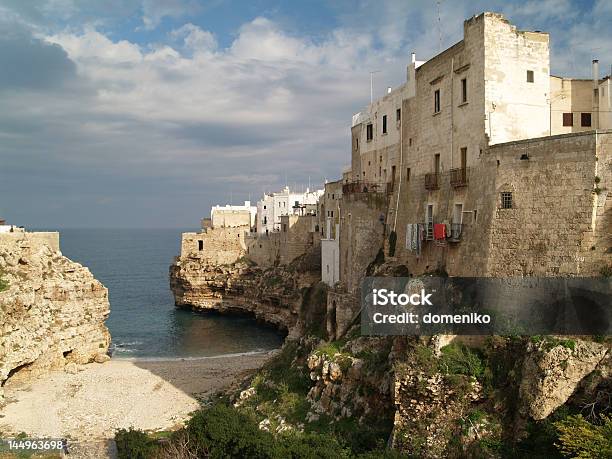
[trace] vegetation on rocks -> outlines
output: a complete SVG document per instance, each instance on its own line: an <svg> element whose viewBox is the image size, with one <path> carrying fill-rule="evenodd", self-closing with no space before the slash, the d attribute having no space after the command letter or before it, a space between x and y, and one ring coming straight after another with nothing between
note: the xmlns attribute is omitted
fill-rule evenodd
<svg viewBox="0 0 612 459"><path fill-rule="evenodd" d="M0 272L0 292L4 291L4 290L8 289L9 284L8 283L3 277L4 275L4 273L1 269Z"/></svg>

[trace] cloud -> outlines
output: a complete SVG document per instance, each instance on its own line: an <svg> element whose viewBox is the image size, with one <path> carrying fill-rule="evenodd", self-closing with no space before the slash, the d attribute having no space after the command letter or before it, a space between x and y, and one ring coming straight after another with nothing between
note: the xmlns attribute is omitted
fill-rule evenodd
<svg viewBox="0 0 612 459"><path fill-rule="evenodd" d="M350 162L350 118L369 101L369 70L382 70L375 78L375 96L403 82L411 50L421 59L427 59L442 49L462 38L463 20L484 9L503 10L520 29L536 28L551 31L553 71L574 74L589 73L592 48L598 47L603 70L612 60L609 49L602 45L611 40L609 3L604 1L576 14L564 0L525 3L522 7L501 0L441 2L439 22L435 3L423 0L407 3L399 0L334 3L332 8L337 17L333 27L315 36L296 33L268 13L243 19L228 41L217 29L207 30L191 13L211 8L188 1L134 1L115 4L122 12L99 13L97 2L32 3L19 1L10 8L0 0L0 61L11 62L9 71L0 72L0 197L0 214L18 223L51 226L151 226L163 221L169 226L186 226L208 212L210 205L225 203L231 191L236 202L286 184L321 184L324 178L338 178L344 165ZM112 26L130 16L129 31ZM148 31L133 29L142 20Z"/></svg>
<svg viewBox="0 0 612 459"><path fill-rule="evenodd" d="M198 10L198 5L196 1L180 0L166 0L162 1L156 0L143 0L142 6L143 14L142 19L145 29L150 30L156 28L165 17L179 18Z"/></svg>
<svg viewBox="0 0 612 459"><path fill-rule="evenodd" d="M60 46L48 43L32 36L28 31L15 24L4 24L0 23L0 55L2 59L2 70L0 74L0 91L21 88L35 89L56 87L65 83L76 75L76 65L69 59L65 50Z"/></svg>

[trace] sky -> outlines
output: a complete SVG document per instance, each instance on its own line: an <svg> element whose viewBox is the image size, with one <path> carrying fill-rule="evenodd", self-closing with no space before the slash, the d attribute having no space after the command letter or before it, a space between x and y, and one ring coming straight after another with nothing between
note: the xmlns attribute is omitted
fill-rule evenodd
<svg viewBox="0 0 612 459"><path fill-rule="evenodd" d="M612 62L612 2L608 0L581 1L559 0L498 1L460 0L429 1L417 0L207 1L185 0L0 0L0 217L14 224L40 228L156 228L195 227L213 204L240 203L287 185L298 190L340 178L343 168L350 163L350 118L370 101L370 71L379 70L374 79L375 96L403 83L411 51L424 61L461 39L464 20L483 11L501 12L520 29L551 32L551 66L553 74L589 78L592 58L599 58L602 76L609 73Z"/></svg>

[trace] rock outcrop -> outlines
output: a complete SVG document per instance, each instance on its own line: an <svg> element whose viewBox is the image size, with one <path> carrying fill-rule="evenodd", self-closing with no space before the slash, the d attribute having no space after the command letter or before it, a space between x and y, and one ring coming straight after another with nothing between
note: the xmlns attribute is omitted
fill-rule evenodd
<svg viewBox="0 0 612 459"><path fill-rule="evenodd" d="M523 404L521 414L539 420L546 418L556 409L567 402L583 379L594 371L603 361L609 351L605 345L594 342L571 339L558 339L549 337L536 342L529 343L522 370L522 379L519 390L519 394ZM600 372L611 370L602 366Z"/></svg>
<svg viewBox="0 0 612 459"><path fill-rule="evenodd" d="M224 264L213 265L201 259L188 257L179 257L170 268L170 284L177 306L202 311L217 311L223 313L243 313L252 314L258 319L288 332L290 336L296 337L301 334L303 322L300 318L303 302L302 293L320 279L320 273L307 270L298 262L293 265L263 269L250 263L241 261L231 264Z"/></svg>
<svg viewBox="0 0 612 459"><path fill-rule="evenodd" d="M82 364L102 359L107 352L110 342L110 334L104 323L110 312L107 289L95 279L88 269L66 258L58 251L54 251L45 243L24 239L16 241L0 241L0 273L5 287L0 294L0 384L24 381L49 369L61 368L71 363Z"/></svg>

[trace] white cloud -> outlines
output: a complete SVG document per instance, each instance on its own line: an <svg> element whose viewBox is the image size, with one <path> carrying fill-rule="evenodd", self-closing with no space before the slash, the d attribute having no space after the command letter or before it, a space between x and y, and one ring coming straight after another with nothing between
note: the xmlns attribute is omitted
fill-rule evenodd
<svg viewBox="0 0 612 459"><path fill-rule="evenodd" d="M150 30L156 28L164 17L173 17L177 18L193 12L198 9L197 3L191 0L143 0L142 6L143 14L142 19L144 26L144 28Z"/></svg>
<svg viewBox="0 0 612 459"><path fill-rule="evenodd" d="M190 23L188 23L170 32L170 36L175 40L182 40L185 47L195 52L203 52L214 51L217 47L217 42L212 32L206 31L195 25Z"/></svg>

